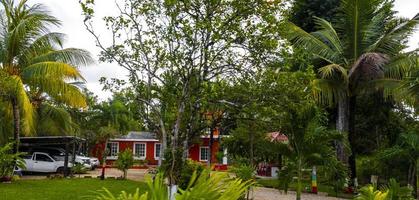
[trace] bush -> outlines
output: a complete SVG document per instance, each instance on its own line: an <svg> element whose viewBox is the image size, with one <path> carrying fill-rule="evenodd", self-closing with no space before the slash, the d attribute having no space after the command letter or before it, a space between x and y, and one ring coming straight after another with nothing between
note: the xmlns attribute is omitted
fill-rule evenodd
<svg viewBox="0 0 419 200"><path fill-rule="evenodd" d="M12 178L14 170L15 165L20 168L23 169L25 168L25 163L23 159L20 156L24 154L20 153L15 153L17 154L12 153L13 143L9 143L2 147L0 147L0 178Z"/></svg>
<svg viewBox="0 0 419 200"><path fill-rule="evenodd" d="M132 167L134 164L134 160L132 150L128 148L122 152L121 151L118 155L118 158L115 163L116 167L124 173L123 175L123 179L126 179L127 175L127 173L128 169Z"/></svg>
<svg viewBox="0 0 419 200"><path fill-rule="evenodd" d="M84 174L89 170L82 165L84 164L77 163L71 168L72 173L75 174Z"/></svg>
<svg viewBox="0 0 419 200"><path fill-rule="evenodd" d="M188 183L190 183L193 174L195 171L198 175L198 176L204 171L205 167L203 164L191 160L187 160L184 165L184 166L181 171L180 180L179 178L178 184L179 188L184 189L185 189L188 187Z"/></svg>
<svg viewBox="0 0 419 200"><path fill-rule="evenodd" d="M180 190L176 197L177 200L199 199L202 200L238 200L244 195L252 183L247 182L239 179L231 179L224 173L217 173L210 175L210 171L206 170L198 174L197 172L193 172L189 183L184 190ZM109 190L105 189L96 193L98 195L90 199L99 200L168 200L169 198L167 185L165 183L163 174L159 173L154 180L147 180L148 191L141 195L138 188L134 194L129 194L123 190L118 196L113 195Z"/></svg>
<svg viewBox="0 0 419 200"><path fill-rule="evenodd" d="M377 190L377 186L373 185L368 185L361 188L360 191L359 195L356 196L355 200L412 200L414 199L412 193L413 192L412 188L408 187L401 187L399 183L394 179L390 179L389 183L381 188L381 190Z"/></svg>

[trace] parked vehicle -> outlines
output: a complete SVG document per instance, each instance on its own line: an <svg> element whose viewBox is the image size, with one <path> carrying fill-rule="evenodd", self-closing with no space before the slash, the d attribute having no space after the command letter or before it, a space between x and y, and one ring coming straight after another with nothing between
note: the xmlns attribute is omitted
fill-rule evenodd
<svg viewBox="0 0 419 200"><path fill-rule="evenodd" d="M28 152L31 154L34 152L43 152L48 154L53 158L56 160L63 161L65 160L65 150L61 148L53 147L34 147L26 150ZM75 158L74 162L82 164L85 168L89 169L93 169L92 165L90 163L90 158L82 156L76 155ZM69 153L68 156L69 163L72 163L73 154Z"/></svg>
<svg viewBox="0 0 419 200"><path fill-rule="evenodd" d="M64 161L58 160L55 159L46 153L42 152L34 152L32 155L28 154L24 156L25 166L26 164L26 169L22 169L22 171L33 172L39 172L52 173L56 172L59 173L63 173L64 171ZM70 163L68 163L68 167L70 167L73 165Z"/></svg>

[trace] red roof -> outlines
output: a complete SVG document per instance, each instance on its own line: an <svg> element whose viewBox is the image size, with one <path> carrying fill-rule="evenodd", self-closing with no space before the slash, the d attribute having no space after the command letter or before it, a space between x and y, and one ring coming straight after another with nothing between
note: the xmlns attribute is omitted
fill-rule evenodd
<svg viewBox="0 0 419 200"><path fill-rule="evenodd" d="M277 142L286 142L288 141L288 137L284 134L279 132L270 132L272 133L267 133L267 139L272 142L276 141Z"/></svg>

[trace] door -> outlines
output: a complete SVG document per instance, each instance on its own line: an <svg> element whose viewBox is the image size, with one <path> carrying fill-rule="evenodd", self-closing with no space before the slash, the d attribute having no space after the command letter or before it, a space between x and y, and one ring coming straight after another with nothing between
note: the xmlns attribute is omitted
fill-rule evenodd
<svg viewBox="0 0 419 200"><path fill-rule="evenodd" d="M49 156L45 154L35 154L35 158L33 166L33 171L40 172L55 172L55 167L54 160Z"/></svg>

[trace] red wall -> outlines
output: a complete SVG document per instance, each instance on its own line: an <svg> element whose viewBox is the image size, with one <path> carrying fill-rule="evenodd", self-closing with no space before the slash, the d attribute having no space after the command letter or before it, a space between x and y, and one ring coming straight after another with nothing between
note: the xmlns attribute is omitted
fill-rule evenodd
<svg viewBox="0 0 419 200"><path fill-rule="evenodd" d="M119 144L119 152L121 152L128 148L130 148L132 151L134 147L134 143L146 143L146 160L148 161L148 165L157 165L159 161L155 159L154 155L154 151L155 143L160 143L158 142L153 142L149 141L145 142L121 141L111 141L114 142L118 142ZM209 138L202 138L202 142L199 144L193 144L189 149L189 158L195 161L199 161L199 152L200 146L209 146ZM214 139L212 151L211 149L211 159L212 163L217 163L216 154L219 150L219 143L218 139ZM99 143L91 151L92 155L100 159L102 159L101 152L103 151L104 143ZM107 159L107 165L111 166L115 160L111 160Z"/></svg>

